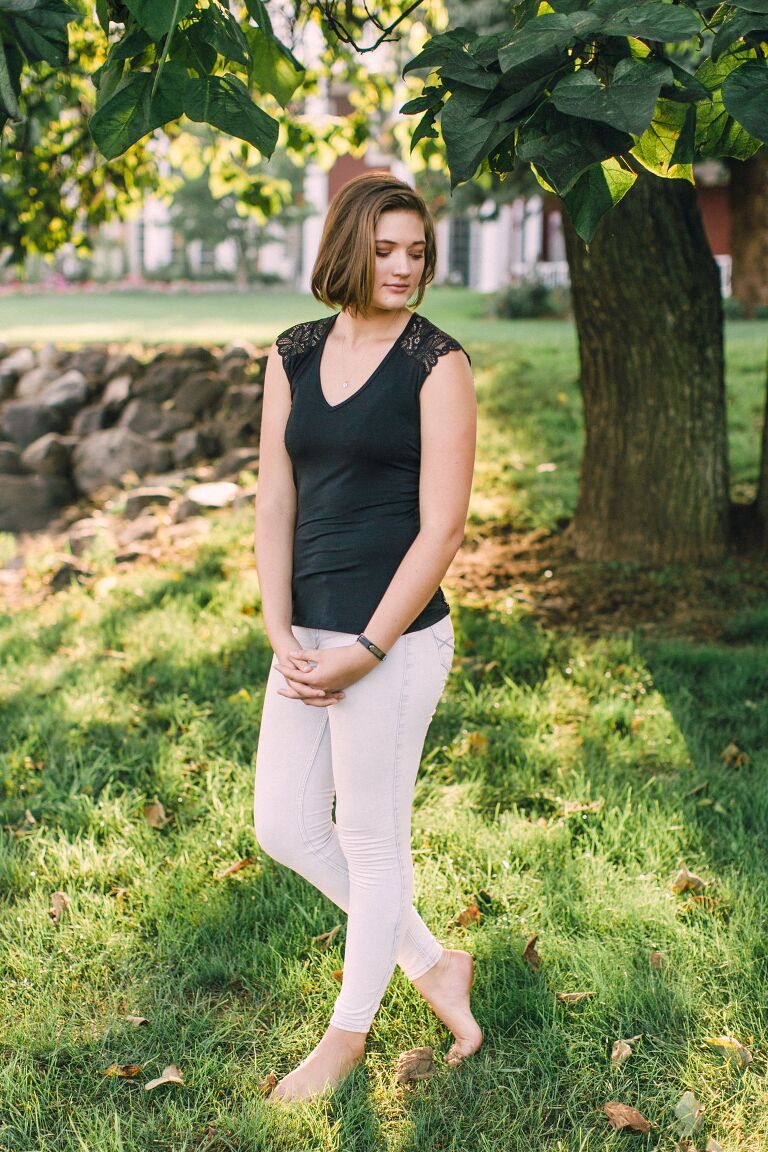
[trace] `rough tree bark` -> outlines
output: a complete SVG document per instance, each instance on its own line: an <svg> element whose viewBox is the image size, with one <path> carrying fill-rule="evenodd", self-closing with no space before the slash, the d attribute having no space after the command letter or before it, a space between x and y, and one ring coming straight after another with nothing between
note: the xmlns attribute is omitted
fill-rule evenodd
<svg viewBox="0 0 768 1152"><path fill-rule="evenodd" d="M747 161L733 161L729 162L730 180L729 193L731 218L732 294L743 306L747 316L753 316L757 307L768 307L768 148L763 148Z"/></svg>
<svg viewBox="0 0 768 1152"><path fill-rule="evenodd" d="M703 562L721 557L727 550L729 515L722 307L719 272L706 238L694 190L686 181L661 179L642 172L630 194L602 221L588 250L563 215L579 344L585 435L577 510L568 532L581 559L661 564L677 561Z"/></svg>

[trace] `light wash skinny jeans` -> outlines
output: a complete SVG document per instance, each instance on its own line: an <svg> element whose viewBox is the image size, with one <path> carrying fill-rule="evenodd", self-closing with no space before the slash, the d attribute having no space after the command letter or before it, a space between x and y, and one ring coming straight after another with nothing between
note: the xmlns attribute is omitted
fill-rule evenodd
<svg viewBox="0 0 768 1152"><path fill-rule="evenodd" d="M400 636L381 663L345 690L344 700L320 709L277 694L286 682L273 661L267 682L257 753L254 801L255 832L262 851L306 878L348 914L343 979L330 1024L354 1032L368 1031L398 962L408 979L419 978L440 959L442 948L413 907L413 869L410 845L412 799L425 737L445 685L453 658L454 633L450 615L433 625ZM302 649L324 649L354 643L357 634L292 625L292 631ZM334 793L336 800L335 822L331 819Z"/></svg>

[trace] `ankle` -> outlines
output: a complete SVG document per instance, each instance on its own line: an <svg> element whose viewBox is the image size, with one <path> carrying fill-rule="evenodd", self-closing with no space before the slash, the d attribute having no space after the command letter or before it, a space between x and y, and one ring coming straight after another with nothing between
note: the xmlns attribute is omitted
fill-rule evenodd
<svg viewBox="0 0 768 1152"><path fill-rule="evenodd" d="M354 1054L362 1054L365 1050L368 1032L355 1032L348 1030L329 1024L326 1033L326 1037L336 1045L344 1048Z"/></svg>

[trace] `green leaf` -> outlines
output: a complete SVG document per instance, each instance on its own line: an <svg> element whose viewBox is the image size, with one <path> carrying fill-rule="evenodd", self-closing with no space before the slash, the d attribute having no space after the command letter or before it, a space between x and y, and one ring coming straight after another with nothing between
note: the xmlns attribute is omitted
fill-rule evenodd
<svg viewBox="0 0 768 1152"><path fill-rule="evenodd" d="M634 3L627 0L596 0L593 10L601 19L600 35L630 36L642 39L664 42L682 41L696 35L701 29L701 21L695 13L686 7L665 3L661 0L645 3Z"/></svg>
<svg viewBox="0 0 768 1152"><path fill-rule="evenodd" d="M284 108L304 78L304 68L288 49L275 38L272 32L250 26L244 29L252 59L250 79L259 89L271 93Z"/></svg>
<svg viewBox="0 0 768 1152"><path fill-rule="evenodd" d="M45 7L41 6L9 16L7 21L15 32L18 46L30 63L43 61L54 66L64 67L68 59L68 43L67 26L70 21L77 18L77 12L61 0L45 0Z"/></svg>
<svg viewBox="0 0 768 1152"><path fill-rule="evenodd" d="M415 114L430 109L439 110L442 104L442 100L445 90L439 86L425 86L421 95L408 101L400 107L399 112L406 115Z"/></svg>
<svg viewBox="0 0 768 1152"><path fill-rule="evenodd" d="M719 157L728 156L741 160L749 159L761 145L729 113L724 104L722 85L729 74L744 62L744 56L727 54L715 62L706 59L696 71L696 78L702 82L711 93L710 101L701 103L697 109L696 140L696 154L702 157Z"/></svg>
<svg viewBox="0 0 768 1152"><path fill-rule="evenodd" d="M12 13L26 12L41 6L45 0L0 0L0 11L6 11Z"/></svg>
<svg viewBox="0 0 768 1152"><path fill-rule="evenodd" d="M631 150L631 154L646 168L661 177L685 179L693 183L693 163L695 144L696 109L670 100L660 99L651 122L637 143Z"/></svg>
<svg viewBox="0 0 768 1152"><path fill-rule="evenodd" d="M175 0L124 0L125 5L154 41L162 39L168 32L172 25L175 7ZM176 21L186 18L196 5L196 0L181 0Z"/></svg>
<svg viewBox="0 0 768 1152"><path fill-rule="evenodd" d="M508 72L541 56L549 58L554 53L559 55L581 38L588 35L599 27L600 19L592 12L580 11L572 14L548 13L531 20L516 32L514 38L499 50L498 57L503 72Z"/></svg>
<svg viewBox="0 0 768 1152"><path fill-rule="evenodd" d="M227 73L224 77L212 76L189 79L186 87L184 111L190 119L208 123L233 136L247 141L269 158L277 142L279 123L255 104L246 85L234 75Z"/></svg>
<svg viewBox="0 0 768 1152"><path fill-rule="evenodd" d="M268 33L272 33L272 25L270 16L264 3L260 0L245 0L246 9L250 17L256 21L258 27Z"/></svg>
<svg viewBox="0 0 768 1152"><path fill-rule="evenodd" d="M103 32L107 35L109 34L110 22L109 12L107 0L96 0L96 13L99 24ZM0 7L2 7L2 0L0 0Z"/></svg>
<svg viewBox="0 0 768 1152"><path fill-rule="evenodd" d="M418 55L406 63L402 73L403 77L409 72L427 68L431 70L449 61L456 47L463 48L469 43L475 40L474 34L464 27L459 27L433 37L426 43Z"/></svg>
<svg viewBox="0 0 768 1152"><path fill-rule="evenodd" d="M725 80L722 87L723 100L727 111L752 137L763 142L768 142L768 60L750 60L731 72Z"/></svg>
<svg viewBox="0 0 768 1152"><path fill-rule="evenodd" d="M663 97L682 102L696 102L709 99L709 90L693 75L675 61L666 58L666 63L672 70L674 78L680 86L664 85L661 93Z"/></svg>
<svg viewBox="0 0 768 1152"><path fill-rule="evenodd" d="M459 86L444 104L441 114L441 129L446 148L446 158L451 177L451 187L471 178L486 154L486 147L497 130L497 124L477 114L486 99L485 91Z"/></svg>
<svg viewBox="0 0 768 1152"><path fill-rule="evenodd" d="M513 124L520 119L520 114L524 114L531 106L544 89L544 81L540 79L506 96L506 85L499 85L495 91L491 93L480 111L482 115L497 122L505 122Z"/></svg>
<svg viewBox="0 0 768 1152"><path fill-rule="evenodd" d="M545 104L520 128L517 147L518 156L522 159L534 163L561 196L565 195L588 167L629 150L634 142L631 136L599 122L579 119L559 113L551 104Z"/></svg>
<svg viewBox="0 0 768 1152"><path fill-rule="evenodd" d="M133 27L126 31L121 39L111 46L109 54L109 60L118 60L131 59L141 53L153 42L144 30L138 27Z"/></svg>
<svg viewBox="0 0 768 1152"><path fill-rule="evenodd" d="M456 53L440 70L440 77L445 86L450 89L456 84L463 84L470 87L488 90L495 88L498 83L499 77L498 72L494 73L488 71L475 61L473 57L466 53Z"/></svg>
<svg viewBox="0 0 768 1152"><path fill-rule="evenodd" d="M755 38L762 41L768 39L768 20L765 15L761 16L751 13L738 13L721 25L714 37L711 49L711 58L716 61L722 56L732 44L741 39L754 34Z"/></svg>
<svg viewBox="0 0 768 1152"><path fill-rule="evenodd" d="M434 126L434 123L438 110L431 108L425 112L412 134L409 151L412 152L418 143L425 138L438 138L439 134L437 130Z"/></svg>
<svg viewBox="0 0 768 1152"><path fill-rule="evenodd" d="M102 154L109 160L123 153L141 138L166 123L179 118L183 114L186 72L168 64L153 100L151 96L153 72L133 72L111 97L101 105L91 118L89 128L94 141Z"/></svg>
<svg viewBox="0 0 768 1152"><path fill-rule="evenodd" d="M590 167L563 198L564 203L577 234L587 243L591 241L601 218L624 197L637 179L637 174L624 168L618 159L611 157L601 163Z"/></svg>
<svg viewBox="0 0 768 1152"><path fill-rule="evenodd" d="M753 13L768 14L768 0L731 0L731 6L737 8Z"/></svg>
<svg viewBox="0 0 768 1152"><path fill-rule="evenodd" d="M651 121L662 84L672 81L672 71L661 61L637 59L626 57L616 65L611 84L605 88L590 69L583 68L563 78L552 91L551 101L558 110L571 116L604 122L617 129L641 135Z"/></svg>

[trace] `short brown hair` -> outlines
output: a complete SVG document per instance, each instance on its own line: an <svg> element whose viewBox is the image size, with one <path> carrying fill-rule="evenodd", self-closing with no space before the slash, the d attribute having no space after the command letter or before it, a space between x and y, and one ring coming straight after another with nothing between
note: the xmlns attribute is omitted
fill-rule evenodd
<svg viewBox="0 0 768 1152"><path fill-rule="evenodd" d="M365 314L370 308L373 294L375 251L375 229L381 214L390 211L409 211L417 213L423 222L426 242L423 270L415 305L421 304L426 286L434 278L436 255L434 222L423 197L409 185L383 170L364 174L351 180L336 193L329 206L312 275L311 284L313 295L327 305Z"/></svg>

